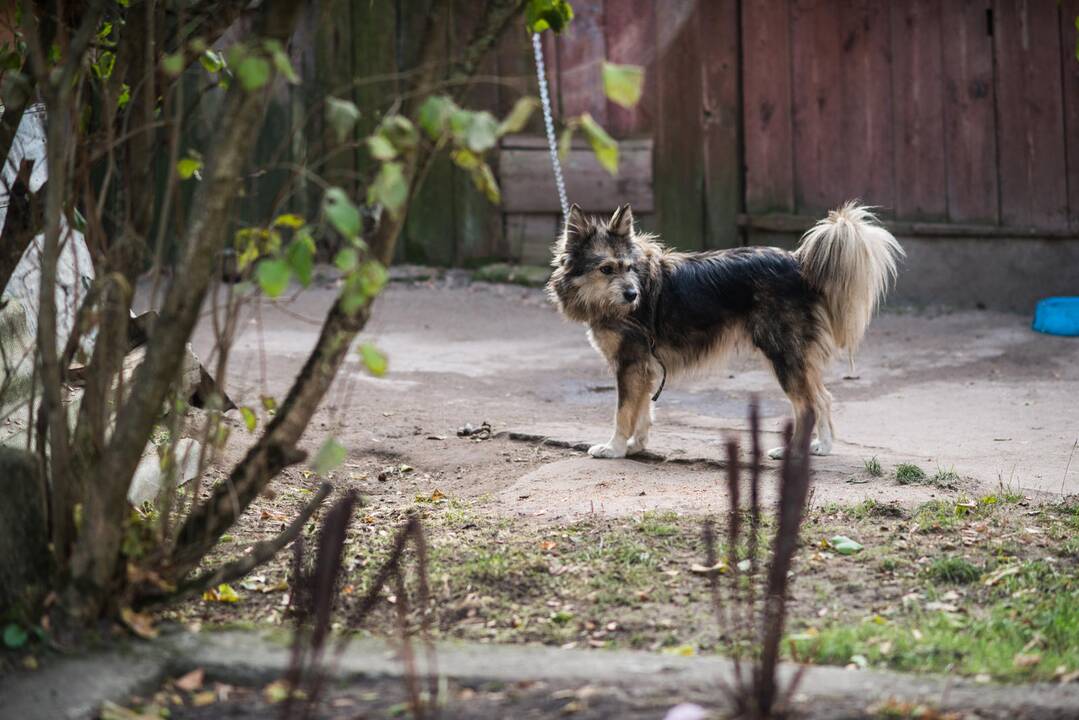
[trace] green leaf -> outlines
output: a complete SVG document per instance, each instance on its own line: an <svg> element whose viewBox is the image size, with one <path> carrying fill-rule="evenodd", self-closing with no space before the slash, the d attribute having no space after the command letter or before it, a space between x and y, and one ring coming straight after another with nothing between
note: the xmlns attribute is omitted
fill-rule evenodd
<svg viewBox="0 0 1079 720"><path fill-rule="evenodd" d="M852 555L862 550L863 545L845 536L838 535L829 539L828 544L838 553L842 555Z"/></svg>
<svg viewBox="0 0 1079 720"><path fill-rule="evenodd" d="M99 78L106 79L111 76L115 66L116 58L115 53L108 51L103 51L98 57L96 61L93 65L94 74ZM181 57L181 66L180 70L182 71L182 54Z"/></svg>
<svg viewBox="0 0 1079 720"><path fill-rule="evenodd" d="M285 77L286 81L291 84L299 84L299 78L292 66L290 59L285 51L278 43L276 48L273 49L271 55L274 66L278 73Z"/></svg>
<svg viewBox="0 0 1079 720"><path fill-rule="evenodd" d="M365 366L370 373L376 377L380 377L384 376L388 368L388 360L386 356L373 345L369 343L363 343L358 347L358 351Z"/></svg>
<svg viewBox="0 0 1079 720"><path fill-rule="evenodd" d="M289 266L283 260L275 259L266 259L259 262L256 271L257 279L261 288L266 295L272 298L278 297L287 289L291 273Z"/></svg>
<svg viewBox="0 0 1079 720"><path fill-rule="evenodd" d="M330 472L343 463L346 457L347 453L346 449L334 438L330 437L323 443L316 456L314 463L314 471L320 475L324 475Z"/></svg>
<svg viewBox="0 0 1079 720"><path fill-rule="evenodd" d="M123 110L130 101L130 86L126 83L121 84L121 92L117 99L117 109Z"/></svg>
<svg viewBox="0 0 1079 720"><path fill-rule="evenodd" d="M592 117L589 113L583 113L580 118L581 127L584 131L591 145L593 151L600 164L612 175L617 175L618 169L618 144Z"/></svg>
<svg viewBox="0 0 1079 720"><path fill-rule="evenodd" d="M249 431L254 431L257 425L257 416L253 409L249 407L239 407L240 411L246 426Z"/></svg>
<svg viewBox="0 0 1079 720"><path fill-rule="evenodd" d="M366 142L371 155L376 159L382 161L392 160L397 155L397 151L393 144L384 136L380 134L376 134L367 138Z"/></svg>
<svg viewBox="0 0 1079 720"><path fill-rule="evenodd" d="M222 71L226 65L224 57L219 53L211 49L207 49L202 52L199 58L200 63L207 72L214 73Z"/></svg>
<svg viewBox="0 0 1079 720"><path fill-rule="evenodd" d="M478 155L466 149L460 149L451 152L451 158L457 166L465 170L472 171L479 167L483 161Z"/></svg>
<svg viewBox="0 0 1079 720"><path fill-rule="evenodd" d="M344 142L352 131L360 115L359 110L353 102L335 97L326 97L326 119L334 131L338 143Z"/></svg>
<svg viewBox="0 0 1079 720"><path fill-rule="evenodd" d="M448 127L450 118L458 109L457 105L449 97L441 95L434 95L427 98L421 106L418 113L418 121L420 126L432 140L436 141L441 137Z"/></svg>
<svg viewBox="0 0 1079 720"><path fill-rule="evenodd" d="M168 75L172 77L177 77L183 72L184 66L184 60L182 51L177 53L165 55L162 60L162 70Z"/></svg>
<svg viewBox="0 0 1079 720"><path fill-rule="evenodd" d="M268 395L261 395L260 401L264 409L267 413L272 415L276 412L277 406L276 399Z"/></svg>
<svg viewBox="0 0 1079 720"><path fill-rule="evenodd" d="M329 221L338 232L347 238L358 238L361 232L361 219L359 210L349 199L343 190L337 187L332 187L326 190L323 200L323 211Z"/></svg>
<svg viewBox="0 0 1079 720"><path fill-rule="evenodd" d="M286 213L278 216L273 220L272 227L283 227L294 230L301 228L306 223L303 217L299 215L290 213Z"/></svg>
<svg viewBox="0 0 1079 720"><path fill-rule="evenodd" d="M560 33L572 20L574 16L572 8L566 0L529 0L526 12L526 26L530 33L542 32L549 29L556 33Z"/></svg>
<svg viewBox="0 0 1079 720"><path fill-rule="evenodd" d="M363 264L359 269L358 275L360 283L360 288L367 297L372 297L376 296L383 290L389 279L388 273L385 267L377 261L371 260Z"/></svg>
<svg viewBox="0 0 1079 720"><path fill-rule="evenodd" d="M16 650L22 647L28 641L28 634L23 627L15 623L10 623L5 628L3 634L3 640L5 647L12 650Z"/></svg>
<svg viewBox="0 0 1079 720"><path fill-rule="evenodd" d="M349 273L357 268L359 260L357 250L347 247L340 250L335 257L334 262L335 266L344 273Z"/></svg>
<svg viewBox="0 0 1079 720"><path fill-rule="evenodd" d="M309 233L299 233L285 249L285 259L290 270L305 288L310 284L312 276L315 250L315 244Z"/></svg>
<svg viewBox="0 0 1079 720"><path fill-rule="evenodd" d="M381 205L396 217L408 198L408 184L405 178L402 164L398 162L387 162L382 165L378 174L368 190L368 203Z"/></svg>
<svg viewBox="0 0 1079 720"><path fill-rule="evenodd" d="M558 153L560 160L565 160L572 146L572 141L576 126L575 124L569 124L562 132L559 138L558 147Z"/></svg>
<svg viewBox="0 0 1079 720"><path fill-rule="evenodd" d="M256 55L246 54L235 67L235 73L246 91L251 92L263 87L270 81L270 63L265 59Z"/></svg>
<svg viewBox="0 0 1079 720"><path fill-rule="evenodd" d="M188 156L177 161L177 173L181 179L187 180L193 177L201 180L201 171L203 167L203 162L200 157Z"/></svg>
<svg viewBox="0 0 1079 720"><path fill-rule="evenodd" d="M539 102L536 98L529 96L518 98L509 114L503 120L498 129L498 135L502 136L509 133L515 133L519 132L524 128L535 109L539 106Z"/></svg>
<svg viewBox="0 0 1079 720"><path fill-rule="evenodd" d="M472 171L471 175L473 182L477 189L484 193L488 200L493 204L499 204L501 200L500 190L496 179L489 165L485 162Z"/></svg>
<svg viewBox="0 0 1079 720"><path fill-rule="evenodd" d="M605 96L613 102L627 109L635 106L641 98L644 78L644 70L641 66L616 64L604 61L602 71Z"/></svg>
<svg viewBox="0 0 1079 720"><path fill-rule="evenodd" d="M397 151L406 152L415 148L418 142L418 132L410 120L401 114L392 114L384 118L379 127L378 134L388 140Z"/></svg>
<svg viewBox="0 0 1079 720"><path fill-rule="evenodd" d="M486 111L471 113L471 119L469 123L465 138L465 143L470 150L478 153L482 153L491 148L497 143L499 132L499 123L493 115Z"/></svg>

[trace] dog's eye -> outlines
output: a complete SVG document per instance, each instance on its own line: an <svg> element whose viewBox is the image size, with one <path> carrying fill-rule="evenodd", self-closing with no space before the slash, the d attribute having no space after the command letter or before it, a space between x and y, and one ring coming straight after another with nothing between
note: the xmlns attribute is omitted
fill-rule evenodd
<svg viewBox="0 0 1079 720"><path fill-rule="evenodd" d="M610 266L604 266L600 268L601 272L606 275L611 275L613 272L613 268Z"/></svg>

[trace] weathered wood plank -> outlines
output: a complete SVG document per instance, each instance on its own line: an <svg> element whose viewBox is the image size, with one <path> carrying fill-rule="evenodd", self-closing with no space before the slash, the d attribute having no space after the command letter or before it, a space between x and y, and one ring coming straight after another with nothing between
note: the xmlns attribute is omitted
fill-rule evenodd
<svg viewBox="0 0 1079 720"><path fill-rule="evenodd" d="M1031 226L1059 229L1068 226L1066 174L1059 13L1056 3L1018 0L999 0L995 3L994 30L996 54L999 130L1001 221L1004 225Z"/></svg>
<svg viewBox="0 0 1079 720"><path fill-rule="evenodd" d="M665 242L681 249L691 250L704 248L704 160L702 151L702 70L700 61L699 4L693 0L668 0L657 14L657 68L656 72L657 108L655 136L655 200L658 225Z"/></svg>
<svg viewBox="0 0 1079 720"><path fill-rule="evenodd" d="M1060 11L1061 49L1063 54L1065 118L1067 153L1067 182L1069 198L1069 226L1074 231L1079 231L1079 59L1075 55L1079 34L1075 24L1075 18L1079 17L1079 0L1063 0Z"/></svg>
<svg viewBox="0 0 1079 720"><path fill-rule="evenodd" d="M598 164L591 150L578 146L570 150L563 162L563 167L569 200L578 203L589 212L611 212L618 204L630 203L636 212L645 213L651 212L655 206L652 187L652 150L647 142L633 147L622 147L620 155L620 171L617 177L612 176ZM500 175L504 213L560 212L559 203L549 156L545 148L528 149L503 147L500 156Z"/></svg>
<svg viewBox="0 0 1079 720"><path fill-rule="evenodd" d="M527 265L547 265L551 260L551 248L557 235L559 218L557 214L530 214L508 213L505 216L505 232L510 260Z"/></svg>
<svg viewBox="0 0 1079 720"><path fill-rule="evenodd" d="M574 20L557 38L559 49L559 81L562 111L566 118L589 112L602 126L607 123L606 102L602 82L602 65L606 52L606 45L604 33L604 9L602 0L574 3Z"/></svg>
<svg viewBox="0 0 1079 720"><path fill-rule="evenodd" d="M791 211L795 210L792 144L790 4L787 0L764 0L742 4L743 57L743 113L745 153L745 202L748 212Z"/></svg>
<svg viewBox="0 0 1079 720"><path fill-rule="evenodd" d="M989 34L988 21L991 0L949 0L941 3L941 20L944 91L945 151L944 160L947 179L948 219L957 222L999 223L999 202L994 78L992 38Z"/></svg>
<svg viewBox="0 0 1079 720"><path fill-rule="evenodd" d="M1005 226L986 224L946 222L925 222L901 220L884 220L883 224L897 236L950 237L985 239L1054 239L1079 240L1079 233L1070 229L1047 229L1035 226ZM820 220L819 216L773 213L769 214L742 214L738 216L739 225L755 232L802 234Z"/></svg>
<svg viewBox="0 0 1079 720"><path fill-rule="evenodd" d="M854 197L878 207L886 214L894 210L894 120L892 107L891 72L891 15L889 5L871 0L847 0L840 5L841 17L840 30L841 34L840 83L841 102L839 115L841 144L824 149L839 156L841 176L837 186L838 195L830 205L835 205Z"/></svg>
<svg viewBox="0 0 1079 720"><path fill-rule="evenodd" d="M655 63L655 0L605 0L605 37L608 60L615 63L637 65L644 67L645 76L641 101L633 109L626 109L608 100L607 107L607 128L612 135L619 138L650 132L653 126L653 116L655 112Z"/></svg>
<svg viewBox="0 0 1079 720"><path fill-rule="evenodd" d="M941 165L945 157L942 54L941 41L941 0L911 0L892 5L893 87L895 118L895 215L901 219L943 219L947 217L947 173L942 171Z"/></svg>
<svg viewBox="0 0 1079 720"><path fill-rule="evenodd" d="M470 264L505 255L503 227L500 209L489 201L483 193L477 189L469 173L456 168L453 185L455 253L455 264ZM482 14L475 0L455 0L454 22L451 32L451 53L456 57L468 43ZM497 114L499 106L499 85L488 81L477 81L472 84L462 98L462 104L472 110L485 110ZM496 53L490 53L479 65L477 76L488 79L497 74L498 66ZM490 152L487 159L497 177L499 160L496 152Z"/></svg>
<svg viewBox="0 0 1079 720"><path fill-rule="evenodd" d="M740 128L741 112L739 93L740 60L739 55L739 9L737 0L713 0L700 5L698 9L702 75L702 113L701 117L704 158L705 237L704 244L706 248L727 248L742 244L736 217L742 208Z"/></svg>
<svg viewBox="0 0 1079 720"><path fill-rule="evenodd" d="M793 131L795 207L801 213L815 214L833 206L843 198L841 150L844 145L839 118L843 111L840 82L840 22L842 13L838 3L798 0L791 9L792 97L792 127Z"/></svg>

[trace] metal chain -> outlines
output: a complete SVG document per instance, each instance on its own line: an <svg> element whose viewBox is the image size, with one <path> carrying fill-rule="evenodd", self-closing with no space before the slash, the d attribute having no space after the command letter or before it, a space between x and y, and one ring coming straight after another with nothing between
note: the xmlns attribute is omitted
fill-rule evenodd
<svg viewBox="0 0 1079 720"><path fill-rule="evenodd" d="M538 77L538 82L546 132L551 160L562 213L562 224L564 225L569 213L569 207L566 189L556 143L551 105L544 63L541 38L539 33L533 33L532 41Z"/></svg>

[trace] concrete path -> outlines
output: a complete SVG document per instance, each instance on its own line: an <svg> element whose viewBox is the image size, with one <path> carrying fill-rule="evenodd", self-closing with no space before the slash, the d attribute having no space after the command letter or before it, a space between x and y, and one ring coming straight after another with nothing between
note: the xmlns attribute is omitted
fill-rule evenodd
<svg viewBox="0 0 1079 720"><path fill-rule="evenodd" d="M122 702L134 694L150 694L167 676L176 677L196 668L203 668L208 681L260 686L280 678L288 667L289 650L280 640L270 641L252 633L228 632L168 635L152 643L136 643L52 662L40 671L20 673L0 679L3 716L25 720L76 720L93 717L94 709L105 701ZM632 651L597 651L543 647L450 643L437 646L438 671L448 679L472 683L542 681L557 687L616 687L632 694L667 697L672 705L689 699L717 709L725 706L720 683L733 684L733 663L719 657L682 657ZM967 717L994 718L1070 718L1079 713L1079 684L989 685L938 677L917 677L891 673L810 666L799 686L795 703L811 709L810 717L861 717L872 704L892 698L960 711ZM340 683L403 676L402 663L392 648L380 640L353 641L336 665L335 676ZM781 687L787 685L797 668L786 664L780 670Z"/></svg>
<svg viewBox="0 0 1079 720"><path fill-rule="evenodd" d="M655 507L705 511L722 507L725 493L712 464L592 460L579 451L555 453L547 461L516 465L507 458L541 448L471 443L454 437L458 426L485 421L520 438L549 438L562 447L598 442L608 438L615 397L612 378L579 326L563 322L538 289L467 283L452 275L450 281L389 286L363 339L377 343L390 357L390 374L377 380L364 373L357 357L351 357L307 438L314 449L326 433L340 437L355 457L373 454L401 458L443 476L456 494L493 496L509 513L558 515L593 511L632 512ZM833 455L816 462L818 500L882 499L920 502L938 492L933 488L897 485L888 475L897 462L914 462L928 471L953 469L967 480L969 492L990 492L1001 483L1026 492L1079 493L1079 456L1067 464L1079 435L1079 339L1034 334L1027 316L982 311L936 312L890 310L875 320L858 356L855 375L838 359L827 374L834 396L838 441ZM753 356L734 358L728 367L692 379L672 378L657 405L651 448L666 460L722 460L724 439L733 433L745 442L746 404L752 394L759 395L771 446L789 409L770 372ZM233 350L228 389L235 399L258 406L258 394L283 395L305 359L335 288L310 289L285 303L266 303L246 320ZM212 357L212 328L208 320L199 328L195 345L204 360ZM885 468L885 478L868 478L862 462L875 455Z"/></svg>

